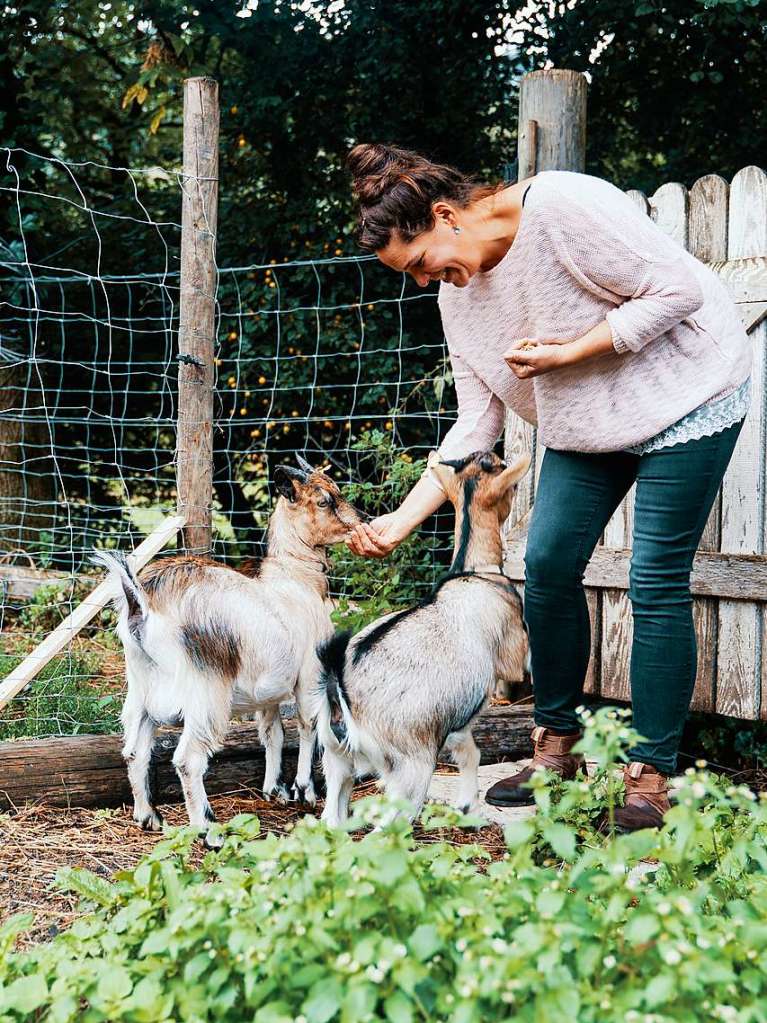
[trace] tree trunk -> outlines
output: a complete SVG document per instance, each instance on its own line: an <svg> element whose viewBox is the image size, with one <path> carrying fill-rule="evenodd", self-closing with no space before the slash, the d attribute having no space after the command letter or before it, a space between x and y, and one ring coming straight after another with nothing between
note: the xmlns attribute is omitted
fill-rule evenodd
<svg viewBox="0 0 767 1023"><path fill-rule="evenodd" d="M28 378L28 363L8 350L12 361L0 362L0 553L14 551L34 554L41 549L49 550L53 534L56 510L56 490L47 425L41 418L41 400L30 400L30 394L39 393L39 388L30 389ZM52 536L46 542L45 532Z"/></svg>

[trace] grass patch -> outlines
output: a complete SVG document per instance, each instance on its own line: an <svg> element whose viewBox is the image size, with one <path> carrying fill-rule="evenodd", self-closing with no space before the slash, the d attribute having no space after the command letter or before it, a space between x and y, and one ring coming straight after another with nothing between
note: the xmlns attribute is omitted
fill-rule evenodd
<svg viewBox="0 0 767 1023"><path fill-rule="evenodd" d="M53 659L6 708L0 711L0 741L84 733L106 734L119 730L120 692L103 692L101 685L101 660L97 654L71 651ZM9 652L5 643L6 651L0 651L0 678L6 677L23 659L24 654L17 651Z"/></svg>

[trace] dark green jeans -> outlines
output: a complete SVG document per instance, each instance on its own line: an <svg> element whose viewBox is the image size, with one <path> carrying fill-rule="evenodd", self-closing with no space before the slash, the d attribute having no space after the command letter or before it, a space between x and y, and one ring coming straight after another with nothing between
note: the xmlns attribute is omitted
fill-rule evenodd
<svg viewBox="0 0 767 1023"><path fill-rule="evenodd" d="M591 454L546 449L543 459L526 549L525 620L529 631L536 724L565 732L577 730L576 708L583 702L583 686L590 654L590 620L582 581L586 566L607 523L635 480L637 484L629 591L634 626L630 674L634 726L644 739L631 753L631 757L667 773L675 772L678 747L695 682L697 653L689 580L694 555L742 426L741 422L717 434L641 455L622 452Z"/></svg>

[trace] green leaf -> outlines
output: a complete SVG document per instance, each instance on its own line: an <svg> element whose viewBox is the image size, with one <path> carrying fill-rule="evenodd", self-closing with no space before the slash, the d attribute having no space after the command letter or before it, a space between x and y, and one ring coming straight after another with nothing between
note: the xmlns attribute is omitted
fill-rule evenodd
<svg viewBox="0 0 767 1023"><path fill-rule="evenodd" d="M378 989L372 983L357 983L348 990L343 1003L343 1019L349 1023L356 1023L361 1019L368 1018L374 1011L378 998Z"/></svg>
<svg viewBox="0 0 767 1023"><path fill-rule="evenodd" d="M30 913L18 913L11 916L0 925L0 963L3 963L7 954L11 949L15 943L18 936L31 927L34 921L34 915Z"/></svg>
<svg viewBox="0 0 767 1023"><path fill-rule="evenodd" d="M414 931L409 940L408 944L412 952L420 961L424 961L432 956L440 949L443 944L435 925L431 924L423 924Z"/></svg>
<svg viewBox="0 0 767 1023"><path fill-rule="evenodd" d="M340 984L337 980L324 978L313 985L308 998L304 1002L302 1008L302 1014L306 1016L308 1023L325 1023L333 1017L340 1008L342 999L342 989Z"/></svg>
<svg viewBox="0 0 767 1023"><path fill-rule="evenodd" d="M412 1002L408 999L406 995L400 991L397 991L386 999L384 1006L386 1017L392 1023L412 1023L414 1012L414 1007Z"/></svg>
<svg viewBox="0 0 767 1023"><path fill-rule="evenodd" d="M541 828L541 833L544 839L551 847L557 856L567 861L571 861L575 857L576 843L576 835L572 829L561 823L547 823Z"/></svg>
<svg viewBox="0 0 767 1023"><path fill-rule="evenodd" d="M646 943L658 933L660 929L660 925L656 917L646 914L638 914L631 917L624 928L624 935L626 940L632 945Z"/></svg>
<svg viewBox="0 0 767 1023"><path fill-rule="evenodd" d="M383 884L388 885L399 879L407 870L407 856L404 850L397 849L388 851L382 854L376 863L376 869L378 878Z"/></svg>
<svg viewBox="0 0 767 1023"><path fill-rule="evenodd" d="M45 979L39 974L32 974L13 981L0 996L0 1004L6 1009L13 1010L20 1013L30 1013L39 1008L48 998L48 989Z"/></svg>
<svg viewBox="0 0 767 1023"><path fill-rule="evenodd" d="M673 999L676 986L676 982L674 974L670 971L670 973L660 974L651 979L646 988L644 995L644 1001L647 1007L652 1009Z"/></svg>
<svg viewBox="0 0 767 1023"><path fill-rule="evenodd" d="M122 966L110 965L107 972L100 977L97 987L97 995L105 1002L115 1002L127 997L132 991L133 983L129 973Z"/></svg>
<svg viewBox="0 0 767 1023"><path fill-rule="evenodd" d="M565 901L565 895L562 891L556 890L544 890L539 895L536 901L536 908L542 919L551 918L559 914Z"/></svg>
<svg viewBox="0 0 767 1023"><path fill-rule="evenodd" d="M535 826L531 818L525 818L521 820L514 821L504 827L504 836L506 844L510 850L529 843L533 836L535 830Z"/></svg>
<svg viewBox="0 0 767 1023"><path fill-rule="evenodd" d="M89 900L105 907L111 905L115 897L115 890L112 884L90 871L83 868L77 868L63 867L56 874L56 885L66 891L74 891Z"/></svg>

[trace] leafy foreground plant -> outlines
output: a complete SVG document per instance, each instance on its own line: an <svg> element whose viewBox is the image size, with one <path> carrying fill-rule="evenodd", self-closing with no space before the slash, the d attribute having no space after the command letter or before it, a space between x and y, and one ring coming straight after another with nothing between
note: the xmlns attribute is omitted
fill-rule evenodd
<svg viewBox="0 0 767 1023"><path fill-rule="evenodd" d="M240 816L222 828L227 837L222 851L208 854L198 870L189 865L194 836L187 830L173 832L133 871L120 874L112 884L83 870L64 871L62 881L97 908L49 944L22 954L9 954L15 937L28 918L7 921L0 935L0 1020L101 1021L253 1021L257 1023L359 1023L374 1020L468 1023L513 1019L533 1023L645 1023L767 1020L767 806L746 789L732 788L700 769L689 771L664 830L610 838L595 831L588 821L605 807L606 771L583 793L581 780L555 789L537 782L538 815L507 828L508 854L493 864L480 845L418 844L403 818L357 840L308 817L286 836L261 835L256 817ZM630 731L614 716L598 713L587 730L589 747L605 749ZM358 802L353 828L380 823L388 807L377 799ZM433 807L424 812L423 829L471 825L470 819ZM635 868L646 857L654 858L650 873Z"/></svg>

